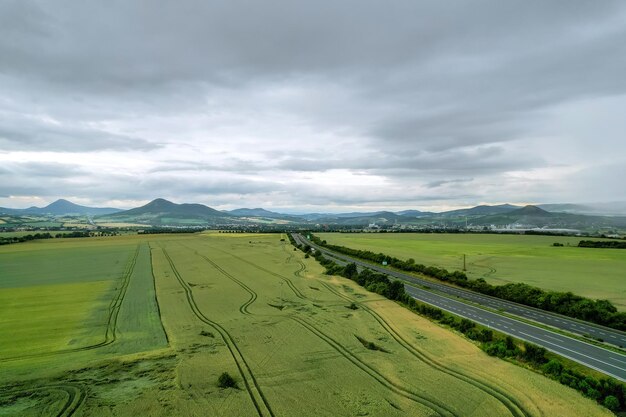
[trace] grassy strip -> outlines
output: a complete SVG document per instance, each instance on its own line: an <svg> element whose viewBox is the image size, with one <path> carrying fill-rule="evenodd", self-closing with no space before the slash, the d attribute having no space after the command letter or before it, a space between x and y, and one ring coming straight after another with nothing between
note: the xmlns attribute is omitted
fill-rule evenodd
<svg viewBox="0 0 626 417"><path fill-rule="evenodd" d="M330 250L378 264L383 264L403 271L414 272L484 294L547 311L555 312L560 314L620 330L626 330L626 312L618 312L616 307L607 300L593 300L568 292L562 292L548 291L522 283L513 283L501 285L491 285L481 278L474 280L469 280L464 272L460 271L451 272L445 269L416 263L414 259L403 260L381 253L376 253L365 250L358 250L342 246L329 244L325 241L309 233L311 241Z"/></svg>
<svg viewBox="0 0 626 417"><path fill-rule="evenodd" d="M515 362L579 391L585 396L590 398L614 412L626 411L626 386L612 378L596 378L591 374L574 367L556 355L550 354L543 348L527 342L517 340L509 336L477 324L469 319L459 317L416 300L405 292L403 283L397 280L391 281L387 275L363 269L360 273L354 263L341 266L317 252L313 256L325 268L328 275L339 275L352 280L369 291L377 293L398 302L412 311L455 330L477 343L487 354ZM312 249L305 245L299 245L289 236L292 243L309 255Z"/></svg>

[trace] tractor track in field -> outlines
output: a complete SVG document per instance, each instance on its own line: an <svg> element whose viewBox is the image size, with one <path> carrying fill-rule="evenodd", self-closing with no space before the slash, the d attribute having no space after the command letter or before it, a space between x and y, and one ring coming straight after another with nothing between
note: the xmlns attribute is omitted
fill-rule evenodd
<svg viewBox="0 0 626 417"><path fill-rule="evenodd" d="M109 312L107 319L105 336L103 341L95 344L81 347L64 349L48 352L23 355L5 358L0 358L0 363L3 362L39 357L44 357L76 352L91 350L107 346L113 343L117 340L117 319L130 282L131 277L135 267L140 250L140 244L138 244L134 253L127 264L122 277L122 284L116 295L111 301L108 308Z"/></svg>
<svg viewBox="0 0 626 417"><path fill-rule="evenodd" d="M278 278L286 282L289 287L296 296L301 299L307 299L307 297L298 290L290 279L284 276L273 271L269 270L254 263L244 258L238 256L231 253L215 247L209 246L210 248L226 254L235 258L242 262Z"/></svg>
<svg viewBox="0 0 626 417"><path fill-rule="evenodd" d="M46 387L62 390L68 394L68 400L55 416L56 417L71 417L80 407L86 398L86 394L83 388L72 385L62 384L64 385L54 385Z"/></svg>
<svg viewBox="0 0 626 417"><path fill-rule="evenodd" d="M211 320L203 314L197 305L193 295L192 288L184 280L176 268L174 263L166 250L162 247L162 251L169 264L172 271L186 294L186 298L191 309L198 319L211 327L220 334L222 339L229 350L233 359L244 382L245 387L259 416L262 417L267 416L276 417L272 410L245 358L233 338L227 330L218 323ZM260 399L258 401L255 395L255 390Z"/></svg>
<svg viewBox="0 0 626 417"><path fill-rule="evenodd" d="M354 302L374 318L393 339L413 356L430 367L464 382L483 392L502 404L514 417L528 417L532 415L513 397L499 389L463 373L449 368L431 358L416 348L401 335L383 318L370 308L338 292L325 283L321 282L324 287L335 295L347 301ZM299 317L290 316L290 318L306 328L312 333L323 340L344 357L389 389L404 397L422 404L438 412L442 415L456 415L444 406L430 400L425 400L415 393L406 390L402 387L390 381L377 371L353 355L344 347L335 340ZM288 278L268 270L252 262L222 250L212 247L241 261L281 279L291 282ZM299 268L293 275L300 277L306 266L302 261L298 260ZM298 298L309 299L291 285L290 288ZM289 263L293 258L293 254L286 259ZM439 411L432 407L442 407Z"/></svg>
<svg viewBox="0 0 626 417"><path fill-rule="evenodd" d="M371 308L337 291L324 282L320 282L324 287L332 293L345 300L356 304L375 319L380 325L393 339L413 356L420 361L433 368L471 385L487 394L495 399L508 409L512 416L517 417L529 417L533 415L521 405L516 399L500 389L484 382L478 380L462 372L450 368L436 361L414 346L402 336L399 332L395 330L391 324Z"/></svg>
<svg viewBox="0 0 626 417"><path fill-rule="evenodd" d="M493 276L497 271L498 270L486 262L494 258L495 257L491 256L476 261L469 264L471 266L488 269L488 271L483 274L481 278L489 278Z"/></svg>
<svg viewBox="0 0 626 417"><path fill-rule="evenodd" d="M105 336L105 341L99 345L94 345L94 347L98 347L105 346L114 342L117 338L117 320L121 306L126 294L126 292L130 282L130 278L134 270L140 250L140 245L137 245L135 253L130 263L126 269L122 286L116 297L110 302L109 311L110 311L107 323L107 330Z"/></svg>
<svg viewBox="0 0 626 417"><path fill-rule="evenodd" d="M302 261L298 260L299 268L298 270L294 272L294 275L301 278L302 276L301 274L306 270L306 266Z"/></svg>
<svg viewBox="0 0 626 417"><path fill-rule="evenodd" d="M399 385L392 382L373 368L362 361L355 356L335 340L321 331L311 324L298 317L292 315L290 318L306 328L311 332L323 340L344 357L375 379L380 383L397 394L426 406L444 416L455 415L442 404L438 404L431 400L424 399L414 392L408 391ZM251 262L226 252L220 251L230 255L272 275L285 280L286 278L279 274L273 273ZM305 270L306 266L302 261L298 261L300 268L293 274L297 276ZM348 299L330 288L324 283L322 283L330 292L343 299ZM514 417L521 417L526 415L520 414L512 413ZM298 294L291 285L290 287L297 297ZM300 293L302 299L309 299Z"/></svg>
<svg viewBox="0 0 626 417"><path fill-rule="evenodd" d="M285 263L290 263L294 256L293 253L286 250L286 246L284 243L282 246L283 251L285 251L288 255L287 259L286 259Z"/></svg>
<svg viewBox="0 0 626 417"><path fill-rule="evenodd" d="M152 246L148 243L150 259L150 268L151 274L154 293L154 298L157 309L159 320L160 325L166 340L167 346L170 347L170 341L169 336L164 326L163 321L161 310L157 295L156 284L156 278L154 274L153 260L152 251Z"/></svg>
<svg viewBox="0 0 626 417"><path fill-rule="evenodd" d="M14 391L9 391L5 394L21 396L28 396L35 392L44 392L61 391L67 395L67 400L64 402L62 407L55 413L50 415L53 417L71 417L81 406L86 398L86 392L83 387L69 384L52 384L28 389L22 389Z"/></svg>
<svg viewBox="0 0 626 417"><path fill-rule="evenodd" d="M342 345L334 339L323 332L313 325L293 315L288 318L298 323L310 332L325 342L342 356L385 387L398 395L420 404L432 410L441 416L459 417L458 415L447 409L445 405L422 397L418 394L408 390L396 383L390 380L354 355ZM224 252L259 269L283 280L289 280L279 274L274 273L251 262L226 252ZM218 266L208 258L194 251L198 256L202 257L221 272L241 285L249 288ZM300 294L299 298L308 299L293 287L289 286L297 297ZM296 272L301 273L306 267L303 262L299 262L301 268ZM194 250L188 247L185 247L190 250ZM173 270L175 267L170 264Z"/></svg>
<svg viewBox="0 0 626 417"><path fill-rule="evenodd" d="M427 407L439 415L444 416L461 417L449 409L445 404L428 399L413 391L407 389L389 379L372 367L358 358L337 341L320 330L317 327L301 318L294 316L289 317L306 329L311 333L328 344L331 348L386 388L398 395Z"/></svg>
<svg viewBox="0 0 626 417"><path fill-rule="evenodd" d="M258 294L244 283L222 268L216 263L206 256L191 248L187 246L181 244L181 246L193 251L198 256L202 258L217 270L223 275L228 278L234 282L248 293L250 297L246 302L239 307L239 311L243 314L248 315L252 314L248 309L250 305L254 303L258 297Z"/></svg>
<svg viewBox="0 0 626 417"><path fill-rule="evenodd" d="M303 278L301 274L306 270L306 266L300 259L296 259L299 266L299 269L294 272L293 275L299 278ZM289 264L293 260L294 256L293 252L286 249L287 246L284 242L282 245L283 252L284 250L288 255L287 259L286 259L285 263Z"/></svg>

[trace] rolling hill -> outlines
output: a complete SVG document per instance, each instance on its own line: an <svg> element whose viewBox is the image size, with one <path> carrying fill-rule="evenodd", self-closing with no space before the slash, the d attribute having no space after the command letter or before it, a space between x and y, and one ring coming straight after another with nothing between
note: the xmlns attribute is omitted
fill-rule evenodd
<svg viewBox="0 0 626 417"><path fill-rule="evenodd" d="M89 207L76 204L64 199L60 199L44 207L33 207L22 209L0 208L0 213L18 215L50 215L55 216L78 215L102 215L115 213L121 211L120 209L112 208L105 208Z"/></svg>
<svg viewBox="0 0 626 417"><path fill-rule="evenodd" d="M30 216L59 217L72 215L77 216L93 216L97 223L129 223L156 226L173 226L177 227L192 226L289 224L306 226L317 224L354 227L365 227L371 224L384 227L396 225L407 225L430 228L444 227L487 226L525 228L556 228L594 231L618 228L622 229L626 228L626 217L583 214L586 206L570 204L548 204L536 206L530 205L523 207L508 204L494 205L481 205L473 207L436 213L417 210L333 213L283 214L260 208L241 208L229 211L219 211L202 204L177 204L162 198L158 198L143 206L124 211L119 209L88 207L79 205L63 199L58 200L45 207L32 207L25 209L0 208L0 214L12 216Z"/></svg>
<svg viewBox="0 0 626 417"><path fill-rule="evenodd" d="M493 215L512 212L521 208L518 206L507 204L503 204L501 205L481 205L466 209L461 209L443 212L438 214L441 216L449 217L464 216L478 216Z"/></svg>
<svg viewBox="0 0 626 417"><path fill-rule="evenodd" d="M498 226L511 225L515 225L527 227L552 228L567 228L584 230L593 229L619 227L626 227L626 217L594 216L557 212L549 212L539 207L530 205L522 208L501 214L484 216L478 218L472 219L472 223L478 225L494 225Z"/></svg>
<svg viewBox="0 0 626 417"><path fill-rule="evenodd" d="M104 216L98 216L97 222L113 221L118 222L141 223L159 226L176 226L211 225L227 223L232 223L236 217L201 204L177 204L161 198L158 198L143 206L120 212Z"/></svg>

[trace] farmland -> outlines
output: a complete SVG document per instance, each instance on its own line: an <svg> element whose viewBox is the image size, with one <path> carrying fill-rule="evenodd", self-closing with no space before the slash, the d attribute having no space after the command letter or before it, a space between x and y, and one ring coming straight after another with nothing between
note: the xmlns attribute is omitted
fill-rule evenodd
<svg viewBox="0 0 626 417"><path fill-rule="evenodd" d="M608 299L621 310L626 310L626 286L624 282L624 272L626 268L626 252L615 250L580 248L576 247L581 238L575 237L519 235L467 234L423 234L413 233L391 234L352 234L320 233L319 237L333 244L383 253L403 259L413 258L417 263L442 267L451 270L462 270L464 253L466 257L466 273L470 279L483 278L494 284L521 282L549 290L571 292L594 299ZM563 243L564 247L552 247L554 242Z"/></svg>
<svg viewBox="0 0 626 417"><path fill-rule="evenodd" d="M316 416L359 415L382 416L522 416L563 415L598 416L611 414L570 389L523 368L488 356L468 341L343 278L323 275L321 266L281 240L279 235L205 233L190 235L141 235L29 242L0 248L0 334L16 335L0 340L0 415L49 416L169 416L174 415L257 416ZM233 377L239 388L218 388L217 379L224 371Z"/></svg>

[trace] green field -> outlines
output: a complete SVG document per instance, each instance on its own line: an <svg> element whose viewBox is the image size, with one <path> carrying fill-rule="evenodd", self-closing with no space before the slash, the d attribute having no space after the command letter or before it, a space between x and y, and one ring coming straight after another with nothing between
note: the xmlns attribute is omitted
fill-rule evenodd
<svg viewBox="0 0 626 417"><path fill-rule="evenodd" d="M42 228L53 227L60 227L62 223L53 219L47 217L33 216L22 216L0 215L0 231L4 228L23 227L38 227Z"/></svg>
<svg viewBox="0 0 626 417"><path fill-rule="evenodd" d="M579 248L575 247L582 238L577 237L480 234L429 234L407 233L390 234L362 233L358 234L320 233L319 237L333 244L384 253L403 259L413 258L417 263L442 267L451 270L463 270L463 254L466 255L466 273L470 279L483 278L494 284L520 282L550 290L571 292L594 299L608 299L621 310L626 310L626 250ZM552 247L555 242L564 243L565 247Z"/></svg>
<svg viewBox="0 0 626 417"><path fill-rule="evenodd" d="M141 235L84 239L58 239L10 245L0 248L0 334L15 335L0 342L0 416L409 416L607 416L611 414L573 390L523 368L486 355L472 343L343 278L323 275L321 266L280 239L280 235L206 233L193 235ZM239 388L218 388L217 379L224 371L233 376ZM355 302L357 309L346 308Z"/></svg>

